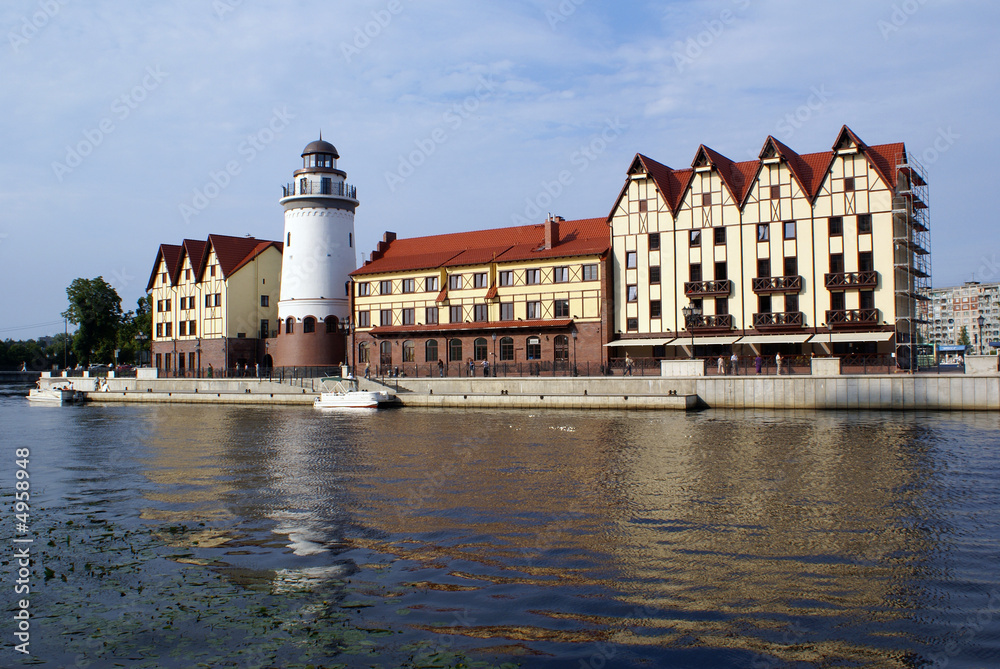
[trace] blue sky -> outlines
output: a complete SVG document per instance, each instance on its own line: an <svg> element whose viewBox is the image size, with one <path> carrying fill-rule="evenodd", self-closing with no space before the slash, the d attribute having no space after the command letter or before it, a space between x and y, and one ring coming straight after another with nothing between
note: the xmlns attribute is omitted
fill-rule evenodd
<svg viewBox="0 0 1000 669"><path fill-rule="evenodd" d="M902 141L927 167L930 183L934 286L1000 279L1000 245L994 241L993 181L998 147L999 5L982 1L926 0L799 3L756 0L608 3L591 0L522 0L502 3L382 0L346 4L309 0L278 4L253 0L179 0L164 4L104 0L8 0L0 11L0 90L5 121L0 126L0 337L19 339L57 332L67 286L74 278L103 276L116 287L127 309L143 294L158 245L218 233L280 239L283 223L279 190L300 163L300 150L320 133L336 145L361 202L356 219L359 251L370 252L385 229L410 236L521 224L538 210L573 218L607 215L636 151L676 168L688 165L702 142L736 161L755 157L769 133L802 153L829 149L843 123L871 144Z"/></svg>

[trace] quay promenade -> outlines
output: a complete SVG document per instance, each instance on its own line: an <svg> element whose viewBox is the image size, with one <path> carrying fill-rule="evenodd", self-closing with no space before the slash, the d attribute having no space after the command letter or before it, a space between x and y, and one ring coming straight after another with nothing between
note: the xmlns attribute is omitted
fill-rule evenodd
<svg viewBox="0 0 1000 669"><path fill-rule="evenodd" d="M816 359L811 373L786 376L704 376L705 366L702 360L665 361L660 376L626 377L495 377L397 378L384 385L360 378L362 389L389 388L404 407L626 409L661 410L687 410L721 408L751 409L1000 411L1000 377L995 356L968 357L965 373L943 374L889 374L841 375L835 359ZM113 379L42 377L43 386L55 386L70 380L94 402L170 402L287 404L310 404L320 391L319 379L301 378L282 382L255 379L117 378Z"/></svg>

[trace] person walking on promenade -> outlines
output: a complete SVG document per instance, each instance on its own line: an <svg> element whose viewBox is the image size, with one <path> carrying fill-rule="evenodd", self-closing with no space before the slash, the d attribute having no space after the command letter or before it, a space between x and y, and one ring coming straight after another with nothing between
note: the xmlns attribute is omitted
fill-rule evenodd
<svg viewBox="0 0 1000 669"><path fill-rule="evenodd" d="M473 360L470 356L467 361L468 371L468 377L475 377L475 365Z"/></svg>
<svg viewBox="0 0 1000 669"><path fill-rule="evenodd" d="M632 372L633 364L629 354L626 353L625 363L625 367L624 376L632 376Z"/></svg>
<svg viewBox="0 0 1000 669"><path fill-rule="evenodd" d="M483 359L482 363L484 378L488 378L490 375L490 365L488 359Z"/></svg>
<svg viewBox="0 0 1000 669"><path fill-rule="evenodd" d="M370 362L366 362L365 370L364 371L364 375L365 379L370 379L370 375L371 371L370 366Z"/></svg>
<svg viewBox="0 0 1000 669"><path fill-rule="evenodd" d="M726 371L724 360L723 356L719 356L718 360L718 364L717 366L719 375L725 375Z"/></svg>
<svg viewBox="0 0 1000 669"><path fill-rule="evenodd" d="M731 371L733 375L738 375L738 357L734 350L731 356L730 360L731 366Z"/></svg>
<svg viewBox="0 0 1000 669"><path fill-rule="evenodd" d="M763 360L760 354L758 353L755 359L755 370L757 375L760 375L762 370Z"/></svg>
<svg viewBox="0 0 1000 669"><path fill-rule="evenodd" d="M776 372L777 375L781 375L781 369L782 359L779 351L775 356Z"/></svg>
<svg viewBox="0 0 1000 669"><path fill-rule="evenodd" d="M444 377L444 365L441 359L439 358L437 362L437 365L439 373L439 377L442 378Z"/></svg>

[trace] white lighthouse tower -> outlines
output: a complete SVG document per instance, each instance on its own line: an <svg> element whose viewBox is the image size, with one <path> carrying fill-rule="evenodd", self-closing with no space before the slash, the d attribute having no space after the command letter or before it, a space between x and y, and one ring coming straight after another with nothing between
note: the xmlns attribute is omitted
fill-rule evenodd
<svg viewBox="0 0 1000 669"><path fill-rule="evenodd" d="M283 188L284 228L280 299L278 304L279 336L270 348L276 366L328 366L347 362L346 333L350 315L349 275L355 268L354 214L359 202L354 188L346 182L346 173L336 167L339 156L336 148L320 136L319 140L309 143L302 152L303 166L294 172L294 181Z"/></svg>

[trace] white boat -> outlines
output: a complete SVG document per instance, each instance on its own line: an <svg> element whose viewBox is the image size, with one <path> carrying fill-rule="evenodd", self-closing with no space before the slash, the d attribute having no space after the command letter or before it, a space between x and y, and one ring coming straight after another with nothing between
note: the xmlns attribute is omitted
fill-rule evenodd
<svg viewBox="0 0 1000 669"><path fill-rule="evenodd" d="M314 401L314 408L373 408L394 403L396 398L387 391L361 391L355 378L325 377L320 380L324 392Z"/></svg>
<svg viewBox="0 0 1000 669"><path fill-rule="evenodd" d="M32 402L44 404L54 404L58 405L76 402L83 400L83 394L73 389L72 384L67 386L52 388L36 388L30 389L27 399Z"/></svg>

